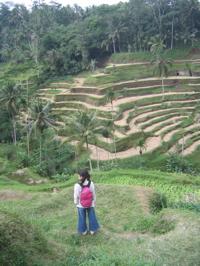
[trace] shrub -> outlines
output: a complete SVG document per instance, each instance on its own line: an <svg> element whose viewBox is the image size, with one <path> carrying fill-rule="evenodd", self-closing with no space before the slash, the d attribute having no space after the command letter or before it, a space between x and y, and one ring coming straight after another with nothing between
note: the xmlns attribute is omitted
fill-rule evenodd
<svg viewBox="0 0 200 266"><path fill-rule="evenodd" d="M19 217L15 215L4 212L0 212L0 265L34 265L34 260L42 254L47 253L47 242L44 238L39 231L34 228L29 224L25 222ZM31 260L33 264L30 263Z"/></svg>
<svg viewBox="0 0 200 266"><path fill-rule="evenodd" d="M60 173L62 174L57 174L53 176L51 176L51 180L52 179L58 182L62 181L66 181L71 177L69 175L65 173ZM66 170L65 168L64 170Z"/></svg>
<svg viewBox="0 0 200 266"><path fill-rule="evenodd" d="M174 229L175 228L175 224L174 221L167 219L164 217L160 217L153 225L150 230L152 233L157 234L164 234Z"/></svg>
<svg viewBox="0 0 200 266"><path fill-rule="evenodd" d="M175 153L171 153L173 154L170 154L166 162L166 171L170 172L174 172L178 173L179 172L193 175L197 173L196 172L194 168L193 168L191 163L187 160L181 156Z"/></svg>
<svg viewBox="0 0 200 266"><path fill-rule="evenodd" d="M73 170L71 166L73 161L75 157L75 151L74 147L70 144L66 143L62 143L58 140L52 137L52 136L49 132L45 132L46 135L44 135L43 140L41 154L41 163L40 160L40 149L39 144L36 139L35 142L32 141L32 145L31 146L35 149L31 151L30 158L30 163L35 169L37 173L43 176L53 176L57 174L61 174L64 172L68 172L66 173L70 174L74 171ZM36 144L34 145L33 145L34 142ZM20 162L23 163L24 161Z"/></svg>
<svg viewBox="0 0 200 266"><path fill-rule="evenodd" d="M179 201L181 202L170 203L170 207L174 208L183 209L184 209L197 212L200 213L200 203L196 202L198 203L187 202L183 202Z"/></svg>
<svg viewBox="0 0 200 266"><path fill-rule="evenodd" d="M162 210L162 209L167 207L167 200L165 195L157 192L155 192L150 196L149 200L149 204L150 212L154 214L157 213Z"/></svg>

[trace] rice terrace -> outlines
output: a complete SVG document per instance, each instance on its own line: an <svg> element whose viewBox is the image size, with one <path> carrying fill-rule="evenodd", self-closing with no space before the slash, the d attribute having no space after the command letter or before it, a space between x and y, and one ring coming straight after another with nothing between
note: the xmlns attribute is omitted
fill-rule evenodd
<svg viewBox="0 0 200 266"><path fill-rule="evenodd" d="M0 265L5 266L140 266L200 266L200 48L200 3L196 0L158 0L144 1L130 0L110 5L102 4L86 7L65 5L54 2L33 1L31 8L27 8L25 4L0 3L0 30L1 34L0 53ZM83 233L77 232L77 215L78 205L74 202L75 184L80 181L78 173L82 169L87 169L95 185L96 201L95 212L101 228L96 233L90 230Z"/></svg>

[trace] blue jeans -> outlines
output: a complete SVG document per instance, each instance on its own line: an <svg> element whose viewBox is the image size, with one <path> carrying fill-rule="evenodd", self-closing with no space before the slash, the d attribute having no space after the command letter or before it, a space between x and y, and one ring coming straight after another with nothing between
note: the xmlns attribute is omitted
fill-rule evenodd
<svg viewBox="0 0 200 266"><path fill-rule="evenodd" d="M93 231L96 232L99 228L100 227L97 220L95 213L94 207L89 207L91 208L77 208L78 212L78 226L77 228L79 233L83 233L88 230L87 224L86 221L86 216L88 216L89 226L89 231Z"/></svg>

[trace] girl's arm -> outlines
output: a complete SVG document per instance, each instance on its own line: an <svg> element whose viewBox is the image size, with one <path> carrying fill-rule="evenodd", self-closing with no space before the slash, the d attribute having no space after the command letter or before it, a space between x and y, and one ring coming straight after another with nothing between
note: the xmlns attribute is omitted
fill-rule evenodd
<svg viewBox="0 0 200 266"><path fill-rule="evenodd" d="M79 184L75 184L74 189L74 204L78 205L79 201Z"/></svg>
<svg viewBox="0 0 200 266"><path fill-rule="evenodd" d="M95 205L96 203L96 198L95 187L93 182L91 182L90 188L93 194L93 201Z"/></svg>

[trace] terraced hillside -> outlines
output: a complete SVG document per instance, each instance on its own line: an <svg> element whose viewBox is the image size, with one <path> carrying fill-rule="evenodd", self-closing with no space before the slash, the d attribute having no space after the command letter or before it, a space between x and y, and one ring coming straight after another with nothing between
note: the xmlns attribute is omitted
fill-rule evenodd
<svg viewBox="0 0 200 266"><path fill-rule="evenodd" d="M200 103L200 60L189 60L193 70L193 74L191 77L187 71L185 64L188 60L179 60L174 63L169 76L164 79L164 95L162 91L162 83L160 78L153 76L152 67L149 62L140 62L128 64L109 65L104 69L92 74L76 77L73 84L62 82L52 83L47 87L40 90L38 95L43 99L53 101L53 111L58 117L61 122L72 113L79 109L88 110L96 110L98 118L103 125L105 121L114 119L115 131L114 130L116 149L116 154L113 144L113 139L103 137L99 135L97 144L99 153L91 139L89 147L92 159L108 160L114 158L125 158L137 155L142 152L147 153L160 149L165 153L175 151L187 155L195 151L200 144L200 128L198 116L198 110ZM112 107L107 96L111 89L115 94ZM67 137L62 134L62 137Z"/></svg>

